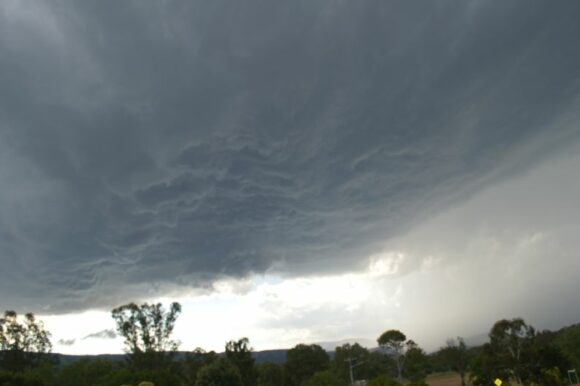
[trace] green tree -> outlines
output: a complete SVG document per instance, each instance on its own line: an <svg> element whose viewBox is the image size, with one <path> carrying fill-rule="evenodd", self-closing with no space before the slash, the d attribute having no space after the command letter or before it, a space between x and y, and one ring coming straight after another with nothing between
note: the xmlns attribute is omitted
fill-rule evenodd
<svg viewBox="0 0 580 386"><path fill-rule="evenodd" d="M226 343L225 352L226 358L237 367L240 372L242 380L244 386L254 386L256 383L256 377L257 375L254 366L254 359L251 352L252 349L249 345L249 339L245 337L235 341L230 341Z"/></svg>
<svg viewBox="0 0 580 386"><path fill-rule="evenodd" d="M477 357L472 361L471 370L471 377L474 385L487 385L496 378L502 379L508 386L511 380L523 385L528 385L539 382L542 376L540 365L540 352L535 340L536 334L535 330L532 326L528 326L522 318L498 320L491 329L489 334L490 342L483 345Z"/></svg>
<svg viewBox="0 0 580 386"><path fill-rule="evenodd" d="M151 370L137 370L124 367L118 367L110 373L103 377L93 381L89 385L100 386L138 385L142 382L151 382L156 386L169 386L182 385L182 382L179 378L178 369L170 365L168 367Z"/></svg>
<svg viewBox="0 0 580 386"><path fill-rule="evenodd" d="M373 379L367 383L367 386L400 386L402 385L398 382L390 378L383 374Z"/></svg>
<svg viewBox="0 0 580 386"><path fill-rule="evenodd" d="M572 368L580 369L580 323L575 325L569 326L559 331L557 336L554 338L554 342L561 350L564 355L571 363Z"/></svg>
<svg viewBox="0 0 580 386"><path fill-rule="evenodd" d="M379 347L388 355L394 359L397 371L397 378L401 383L403 379L403 373L405 361L405 354L408 348L414 344L412 340L407 341L405 334L398 330L393 329L385 331L383 334L381 334L377 340Z"/></svg>
<svg viewBox="0 0 580 386"><path fill-rule="evenodd" d="M407 379L414 382L418 383L423 380L424 380L427 374L428 359L426 354L414 341L409 341L407 344L407 350L405 354L405 363L404 374Z"/></svg>
<svg viewBox="0 0 580 386"><path fill-rule="evenodd" d="M182 364L182 375L184 384L193 386L197 379L197 375L200 369L205 366L211 364L219 358L218 354L214 351L207 352L201 348L197 348L190 353L186 354L185 360Z"/></svg>
<svg viewBox="0 0 580 386"><path fill-rule="evenodd" d="M7 372L0 372L0 385L3 386L46 386L43 380L32 377L28 374L20 372L19 373Z"/></svg>
<svg viewBox="0 0 580 386"><path fill-rule="evenodd" d="M58 372L55 359L53 357L48 360L41 360L40 364L39 364L23 373L29 380L36 380L41 381L44 386L63 386L59 383L58 376Z"/></svg>
<svg viewBox="0 0 580 386"><path fill-rule="evenodd" d="M330 370L326 370L319 372L315 373L312 377L305 381L302 385L305 386L346 386L347 383L340 379L335 373Z"/></svg>
<svg viewBox="0 0 580 386"><path fill-rule="evenodd" d="M175 302L171 304L170 310L166 311L160 303L152 304L145 303L139 306L134 303L130 303L119 307L112 310L112 316L116 323L118 333L125 338L125 351L131 355L131 361L133 366L140 369L151 369L163 367L166 361L174 354L178 347L178 342L171 339L172 334L176 320L181 311L180 303Z"/></svg>
<svg viewBox="0 0 580 386"><path fill-rule="evenodd" d="M332 364L334 371L342 381L350 383L350 368L352 365L353 379L356 380L369 379L369 358L370 354L368 350L357 343L351 344L347 343L335 348L335 355Z"/></svg>
<svg viewBox="0 0 580 386"><path fill-rule="evenodd" d="M459 374L461 379L461 386L466 386L465 380L468 362L468 352L467 347L462 337L458 337L457 340L453 339L448 339L446 343L446 347L440 349L441 358L448 367Z"/></svg>
<svg viewBox="0 0 580 386"><path fill-rule="evenodd" d="M494 379L499 378L504 381L503 386L509 385L510 372L508 368L502 363L501 358L496 355L490 343L486 343L480 348L479 352L471 362L470 373L470 377L471 381L474 386L486 386L493 385Z"/></svg>
<svg viewBox="0 0 580 386"><path fill-rule="evenodd" d="M414 380L416 381L412 381L406 384L405 386L430 386L424 381L426 380Z"/></svg>
<svg viewBox="0 0 580 386"><path fill-rule="evenodd" d="M489 333L491 349L506 367L510 372L510 376L517 382L526 385L530 383L533 376L533 371L537 358L535 350L535 330L532 326L528 326L522 318L516 318L511 320L504 319L496 322Z"/></svg>
<svg viewBox="0 0 580 386"><path fill-rule="evenodd" d="M288 386L299 386L305 381L314 375L316 372L323 371L329 368L330 359L327 353L321 346L314 344L309 345L299 344L287 351L287 360L286 365Z"/></svg>
<svg viewBox="0 0 580 386"><path fill-rule="evenodd" d="M274 363L264 363L256 366L257 374L257 386L279 386L283 384L284 380L284 374L282 366Z"/></svg>
<svg viewBox="0 0 580 386"><path fill-rule="evenodd" d="M537 384L541 386L563 386L567 384L562 375L560 371L556 366L552 368L542 369L541 372L541 376Z"/></svg>
<svg viewBox="0 0 580 386"><path fill-rule="evenodd" d="M359 379L373 379L381 375L384 375L388 373L396 367L394 360L390 357L386 356L380 352L370 352L368 357L365 363L359 368L355 369L355 374L358 374L356 378ZM365 373L360 373L362 369Z"/></svg>
<svg viewBox="0 0 580 386"><path fill-rule="evenodd" d="M568 370L575 367L566 356L556 340L557 334L550 331L543 331L536 334L534 342L535 356L533 370L535 383L541 386L558 385L561 380L562 374L566 374Z"/></svg>
<svg viewBox="0 0 580 386"><path fill-rule="evenodd" d="M91 360L87 359L83 359L63 366L59 375L59 386L93 386L113 372L114 366L111 361L102 359Z"/></svg>
<svg viewBox="0 0 580 386"><path fill-rule="evenodd" d="M195 384L197 386L243 386L242 378L238 369L236 366L226 359L220 358L212 363L201 368L198 374L197 380Z"/></svg>
<svg viewBox="0 0 580 386"><path fill-rule="evenodd" d="M44 327L42 322L36 320L35 316L31 313L25 314L23 323L21 323L16 312L12 311L5 311L3 318L0 318L0 352L0 366L5 369L11 371L21 371L30 368L39 364L44 354L48 353L52 350L52 345L50 339L51 334Z"/></svg>

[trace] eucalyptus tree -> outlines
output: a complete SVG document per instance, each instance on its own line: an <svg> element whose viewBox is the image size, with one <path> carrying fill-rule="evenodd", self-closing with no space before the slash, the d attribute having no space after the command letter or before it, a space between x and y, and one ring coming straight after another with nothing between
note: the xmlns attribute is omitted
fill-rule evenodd
<svg viewBox="0 0 580 386"><path fill-rule="evenodd" d="M232 340L226 343L225 352L226 358L238 368L244 386L253 386L256 384L257 374L254 364L256 362L252 356L251 348L249 344L249 339L245 337L236 341Z"/></svg>
<svg viewBox="0 0 580 386"><path fill-rule="evenodd" d="M52 350L52 345L50 339L51 335L49 331L45 330L42 322L36 319L33 313L29 313L25 314L22 322L15 311L5 311L4 315L0 320L0 363L3 368L10 371L20 371L33 366L38 363L43 354L48 353Z"/></svg>
<svg viewBox="0 0 580 386"><path fill-rule="evenodd" d="M466 386L466 376L468 360L468 354L467 347L463 338L459 337L456 339L448 339L445 347L441 348L440 351L445 362L452 370L458 373L461 379L461 386Z"/></svg>
<svg viewBox="0 0 580 386"><path fill-rule="evenodd" d="M490 331L489 335L491 348L497 357L500 358L507 368L511 370L513 376L518 383L527 384L532 376L533 368L537 360L536 356L535 343L536 332L533 326L527 325L523 319L519 318L509 320L505 319L497 321Z"/></svg>
<svg viewBox="0 0 580 386"><path fill-rule="evenodd" d="M165 359L170 358L178 348L179 342L171 338L177 318L181 312L181 305L174 301L167 312L161 303L153 304L144 303L141 306L131 303L112 309L112 316L116 323L117 332L124 338L125 350L130 354L134 366L141 368L156 368L163 365Z"/></svg>
<svg viewBox="0 0 580 386"><path fill-rule="evenodd" d="M326 370L330 367L330 359L328 354L321 346L314 344L307 345L305 344L299 344L286 352L287 360L285 366L287 378L286 385L293 386L299 386L315 374L315 373Z"/></svg>
<svg viewBox="0 0 580 386"><path fill-rule="evenodd" d="M406 357L405 355L409 349L411 349L417 346L415 342L411 340L407 340L406 336L401 331L394 329L390 329L381 334L377 340L379 347L388 355L393 358L396 365L398 382L402 382L403 378L403 373Z"/></svg>

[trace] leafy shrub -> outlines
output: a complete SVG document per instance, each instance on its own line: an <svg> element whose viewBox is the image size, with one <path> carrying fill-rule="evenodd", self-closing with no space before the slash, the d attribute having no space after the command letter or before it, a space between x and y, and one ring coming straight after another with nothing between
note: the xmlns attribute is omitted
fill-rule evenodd
<svg viewBox="0 0 580 386"><path fill-rule="evenodd" d="M560 370L556 367L549 369L542 369L541 373L542 377L542 380L544 384L552 386L562 386L566 384L566 383L562 377Z"/></svg>
<svg viewBox="0 0 580 386"><path fill-rule="evenodd" d="M407 384L406 386L430 386L423 380L419 380L417 381L413 381Z"/></svg>
<svg viewBox="0 0 580 386"><path fill-rule="evenodd" d="M395 381L395 380L384 375L380 375L372 380L366 385L369 386L401 386L399 382Z"/></svg>
<svg viewBox="0 0 580 386"><path fill-rule="evenodd" d="M336 374L329 370L317 372L309 379L303 383L303 386L346 386L344 382L339 379Z"/></svg>

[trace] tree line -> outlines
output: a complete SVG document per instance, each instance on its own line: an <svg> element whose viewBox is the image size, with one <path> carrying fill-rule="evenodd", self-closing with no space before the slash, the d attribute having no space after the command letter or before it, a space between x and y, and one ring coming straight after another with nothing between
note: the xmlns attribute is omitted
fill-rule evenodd
<svg viewBox="0 0 580 386"><path fill-rule="evenodd" d="M0 321L0 386L151 386L343 386L363 384L370 386L425 386L427 376L432 373L451 371L457 372L463 386L470 384L476 386L493 385L496 378L502 379L503 385L554 386L566 384L567 371L580 365L580 325L572 326L557 332L545 331L539 332L520 318L497 321L490 330L488 343L477 347L468 347L463 338L450 339L436 352L428 355L418 344L397 329L387 330L378 336L376 349L370 350L357 344L344 344L336 348L332 356L317 344L299 344L287 351L285 363L255 363L249 338L227 341L222 354L198 348L183 355L177 355L179 343L172 338L175 323L181 311L180 303L172 303L167 310L160 304L138 304L130 303L111 310L118 334L123 337L127 361L118 362L102 359L84 359L64 365L59 364L56 356L51 354L50 334L33 314L26 314L22 319L13 311L6 311Z"/></svg>

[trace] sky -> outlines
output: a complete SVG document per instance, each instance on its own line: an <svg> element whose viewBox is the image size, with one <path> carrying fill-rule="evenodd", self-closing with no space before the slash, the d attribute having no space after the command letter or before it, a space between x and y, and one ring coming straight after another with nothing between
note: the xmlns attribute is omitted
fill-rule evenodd
<svg viewBox="0 0 580 386"><path fill-rule="evenodd" d="M447 0L435 2L380 0L363 2L300 0L278 4L266 0L230 1L0 1L0 309L37 313L52 333L55 351L65 353L111 353L123 351L109 310L127 302L180 302L184 308L174 331L183 351L199 347L221 351L226 341L247 336L255 349L289 348L298 343L331 342L356 338L371 345L383 331L396 327L429 351L443 345L448 337L482 335L497 319L521 316L536 327L553 329L580 321L577 285L580 268L580 125L580 2Z"/></svg>

